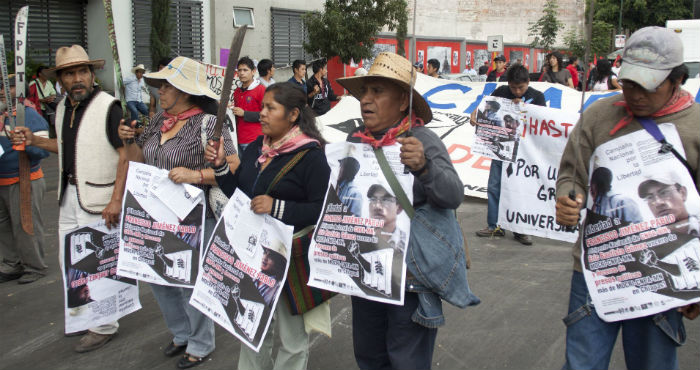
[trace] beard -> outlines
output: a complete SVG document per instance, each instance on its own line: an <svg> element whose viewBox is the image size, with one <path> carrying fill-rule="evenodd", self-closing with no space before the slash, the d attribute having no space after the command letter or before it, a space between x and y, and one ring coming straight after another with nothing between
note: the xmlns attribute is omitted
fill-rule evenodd
<svg viewBox="0 0 700 370"><path fill-rule="evenodd" d="M92 85L88 86L82 84L79 84L72 86L70 91L69 94L72 100L76 102L80 102L83 101L89 97L93 90L93 89ZM84 89L85 93L77 93L73 91L76 89Z"/></svg>

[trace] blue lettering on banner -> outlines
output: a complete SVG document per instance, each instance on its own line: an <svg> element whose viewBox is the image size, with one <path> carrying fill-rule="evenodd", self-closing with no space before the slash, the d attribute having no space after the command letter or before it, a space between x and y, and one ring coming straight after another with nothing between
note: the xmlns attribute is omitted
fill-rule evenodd
<svg viewBox="0 0 700 370"><path fill-rule="evenodd" d="M496 89L497 85L497 83L490 82L485 84L484 87L482 94L478 95L476 99L463 113L467 113L471 114L478 106L482 100L484 96L488 96Z"/></svg>
<svg viewBox="0 0 700 370"><path fill-rule="evenodd" d="M434 88L423 94L423 98L427 101L430 107L436 109L452 109L457 107L454 103L436 103L430 100L429 97L437 93L447 90L459 90L463 93L467 93L473 89L469 87L461 84L452 83L448 83L450 84L441 85Z"/></svg>
<svg viewBox="0 0 700 370"><path fill-rule="evenodd" d="M544 93L545 101L549 103L549 108L554 108L561 109L562 95L563 93L561 89L553 87L549 87Z"/></svg>
<svg viewBox="0 0 700 370"><path fill-rule="evenodd" d="M619 91L615 91L606 94L596 95L591 95L586 101L583 108L584 110L588 108L588 106L592 104L594 102L600 99L605 98L616 95L621 93Z"/></svg>
<svg viewBox="0 0 700 370"><path fill-rule="evenodd" d="M697 93L696 94L695 101L699 103L700 103L700 88L699 88Z"/></svg>

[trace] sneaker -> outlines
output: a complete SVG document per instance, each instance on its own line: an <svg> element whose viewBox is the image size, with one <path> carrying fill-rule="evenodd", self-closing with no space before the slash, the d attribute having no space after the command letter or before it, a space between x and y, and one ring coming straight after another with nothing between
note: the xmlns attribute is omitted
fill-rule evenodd
<svg viewBox="0 0 700 370"><path fill-rule="evenodd" d="M18 284L27 284L35 282L35 281L44 277L44 275L40 273L36 272L26 272L17 280Z"/></svg>
<svg viewBox="0 0 700 370"><path fill-rule="evenodd" d="M77 353L83 353L95 350L100 348L112 339L117 334L99 334L89 331L84 335L74 349Z"/></svg>
<svg viewBox="0 0 700 370"><path fill-rule="evenodd" d="M501 237L505 236L505 231L500 228L501 227L495 227L497 228L493 229L487 227L483 229L476 232L476 235L480 237Z"/></svg>
<svg viewBox="0 0 700 370"><path fill-rule="evenodd" d="M514 233L514 239L524 245L532 245L533 243L531 238L529 235Z"/></svg>

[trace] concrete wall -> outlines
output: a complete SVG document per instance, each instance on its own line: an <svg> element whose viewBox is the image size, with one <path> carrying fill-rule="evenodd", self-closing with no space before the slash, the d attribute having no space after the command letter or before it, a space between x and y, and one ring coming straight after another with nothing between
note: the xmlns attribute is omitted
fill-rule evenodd
<svg viewBox="0 0 700 370"><path fill-rule="evenodd" d="M416 34L422 36L461 37L474 40L486 40L487 36L496 35L503 35L505 43L529 43L533 40L528 35L529 22L533 22L540 18L545 0L453 0L449 1L439 0L408 0L409 6L409 22L408 29L410 34L412 29L413 7L417 1L416 18ZM559 7L558 18L565 26L565 30L558 39L559 44L563 41L563 36L569 28L583 29L584 0L558 0Z"/></svg>
<svg viewBox="0 0 700 370"><path fill-rule="evenodd" d="M253 59L259 60L265 58L270 58L271 52L271 8L278 8L300 10L305 11L322 10L324 0L298 0L294 1L282 0L208 0L211 5L211 26L213 30L211 47L212 63L216 64L220 63L219 54L221 48L228 49L235 31L233 24L233 6L253 9L255 28L247 30L241 54L249 56Z"/></svg>

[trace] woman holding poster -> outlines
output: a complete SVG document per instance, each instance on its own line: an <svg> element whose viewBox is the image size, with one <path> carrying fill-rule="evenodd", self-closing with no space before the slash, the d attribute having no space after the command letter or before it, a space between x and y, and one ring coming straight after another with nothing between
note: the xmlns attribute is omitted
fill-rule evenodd
<svg viewBox="0 0 700 370"><path fill-rule="evenodd" d="M224 153L220 147L218 154L212 146L207 147L206 158L214 163L217 183L227 196L231 196L237 187L251 198L251 209L258 214L268 214L293 227L295 233L317 222L322 207L330 173L323 147L325 141L318 130L313 112L306 104L306 98L303 92L290 83L278 83L268 87L263 99L263 108L260 115L263 136L259 137L246 148L240 166L236 169L231 169L224 159ZM308 337L302 315L293 315L290 309L289 278L279 299L285 303L276 305L274 317L281 342L274 364L275 369L306 369L308 357ZM272 326L264 339L261 351L257 353L246 346L241 346L238 369L273 369L272 347L274 340L274 330ZM291 264L295 264L297 259L307 259L306 255L292 255Z"/></svg>
<svg viewBox="0 0 700 370"><path fill-rule="evenodd" d="M205 77L205 67L196 61L183 57L177 57L163 70L145 75L146 83L159 89L160 104L164 111L155 115L143 133L137 135L133 125L120 125L119 136L125 141L130 160L144 163L171 171L168 176L174 183L188 183L207 191L210 185L215 184L214 171L206 167L202 131L206 131L207 138L214 134L218 96L208 88ZM174 337L165 350L165 355L171 357L186 352L176 365L180 368L187 368L199 365L215 348L213 322L203 314L189 304L192 288L186 288L151 284L153 294L160 307L168 327ZM228 130L222 130L222 150L229 156L229 160L235 160L235 150ZM207 239L215 224L215 219L211 210L207 209L204 238Z"/></svg>

